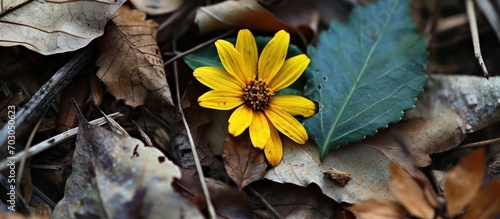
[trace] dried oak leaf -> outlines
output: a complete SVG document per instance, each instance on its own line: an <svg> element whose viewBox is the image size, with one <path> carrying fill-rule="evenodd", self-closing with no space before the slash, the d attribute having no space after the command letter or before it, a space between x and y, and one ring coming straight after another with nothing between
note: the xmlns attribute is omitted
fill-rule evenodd
<svg viewBox="0 0 500 219"><path fill-rule="evenodd" d="M246 133L244 136L236 137L229 135L223 144L222 153L225 169L230 177L236 184L240 190L252 182L262 179L266 173L267 164L263 152L252 145Z"/></svg>
<svg viewBox="0 0 500 219"><path fill-rule="evenodd" d="M168 13L173 11L179 8L183 2L183 0L166 0L162 1L156 0L131 0L131 3L138 9L150 15L158 15Z"/></svg>
<svg viewBox="0 0 500 219"><path fill-rule="evenodd" d="M99 42L100 55L95 64L100 67L97 75L106 85L111 94L118 99L124 99L126 104L135 107L140 105L144 105L148 93L150 93L165 105L173 105L171 94L166 78L162 58L156 40L156 32L158 25L152 20L145 20L146 14L137 10L132 10L124 6L119 9L114 15L106 28L106 32Z"/></svg>
<svg viewBox="0 0 500 219"><path fill-rule="evenodd" d="M196 12L195 18L195 22L198 26L200 31L202 34L220 30L230 29L235 27L240 28L246 28L267 31L275 31L283 29L291 33L297 33L296 29L286 24L279 20L270 12L259 4L257 0L242 0L238 1L226 1L216 4L199 8Z"/></svg>
<svg viewBox="0 0 500 219"><path fill-rule="evenodd" d="M76 50L86 46L94 39L102 35L106 24L115 11L126 1L122 0L94 0L76 1L60 0L38 1L27 1L3 0L0 9L0 46L13 46L20 45L44 55L48 55Z"/></svg>
<svg viewBox="0 0 500 219"><path fill-rule="evenodd" d="M79 126L75 151L72 164L73 170L67 181L64 198L57 204L52 215L53 218L62 218L66 219L73 218L202 218L201 214L196 207L176 192L172 186L173 179L181 177L180 169L164 156L162 152L153 147L147 147L139 140L131 137L118 134L101 127L89 124L79 113Z"/></svg>

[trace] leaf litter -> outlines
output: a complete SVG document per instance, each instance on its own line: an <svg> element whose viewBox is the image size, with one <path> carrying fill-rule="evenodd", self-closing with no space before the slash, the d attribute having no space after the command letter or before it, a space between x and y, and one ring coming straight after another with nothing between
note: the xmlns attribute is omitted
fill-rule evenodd
<svg viewBox="0 0 500 219"><path fill-rule="evenodd" d="M165 218L169 217L180 218L202 218L200 212L187 200L174 191L172 185L173 179L181 177L180 169L154 147L147 147L140 141L129 136L121 135L98 126L89 124L79 112L79 127L73 161L74 170L68 179L64 197L55 208L53 214L53 218L73 218L88 217L111 218Z"/></svg>
<svg viewBox="0 0 500 219"><path fill-rule="evenodd" d="M494 218L499 215L500 203L495 195L499 193L497 143L478 147L476 141L498 137L499 106L498 79L494 72L498 67L497 38L488 21L479 17L477 21L485 62L492 75L489 80L475 76L480 70L473 54L467 22L450 22L454 16L466 18L463 2L453 0L436 4L411 0L408 12L396 14L405 18L395 21L418 27L404 34L387 31L387 37L413 35L426 39L426 52L422 46L420 54L428 54L427 73L428 81L413 110L404 111L403 121L371 130L376 134L327 153L321 162L317 144L310 140L305 146L284 140L284 158L281 164L272 169L263 158L262 151L256 150L243 138L227 136L227 113L204 109L197 104L197 97L207 90L192 79L192 65L221 65L213 44L199 51L195 48L204 42L215 41L220 30L230 30L228 38L234 38L238 28L248 28L258 36L258 42L266 42L276 31L284 29L291 33L290 51L307 54L312 58L311 47L327 51L336 43L341 43L339 54L350 54L355 36L342 41L323 39L322 35L354 33L361 27L350 25L357 12L378 7L359 34L368 33L366 40L375 39L380 31L375 24L385 20L389 6L406 5L407 1L380 1L360 6L352 1L334 4L319 0L306 3L298 1L232 1L188 3L184 1L153 1L131 2L120 8L121 1L102 6L103 1L62 2L4 1L0 14L0 59L2 68L1 99L6 100L19 90L23 90L12 104L22 110L26 105L24 100L39 98L31 95L59 69L76 49L100 46L98 56L93 56L99 68L89 64L70 84L41 121L44 128L37 131L34 142L43 142L45 152L38 152L31 162L31 174L26 175L20 197L29 201L17 203L18 210L28 215L31 206L34 215L44 216L51 215L56 218L89 217L147 218L208 217L207 204L194 165L193 152L189 146L186 132L172 103L169 86L178 86L183 93L182 106L199 155L217 217L226 218L354 218L353 211L359 218L433 218ZM54 121L58 115L67 130L74 127L68 96L76 96L87 119L101 117L100 108L107 114L119 111L124 115L110 127L134 137L127 137L106 129L90 126L81 120L76 145L70 140L59 146L51 139L61 132ZM310 92L316 79L321 80L322 91L330 86L341 87L348 71L339 71L344 64L335 64L330 70L317 73L310 67L310 77L302 77L287 93L301 95ZM407 49L395 37L374 50L374 60L383 58L384 52L395 53ZM389 83L382 83L353 100L362 104L377 95L377 90L392 88ZM322 55L312 59L316 66L335 63L342 60L333 55ZM324 95L317 102L321 112L325 112L329 101L337 101L340 97L323 91ZM189 51L184 63L178 62L178 68L174 69L162 60L177 59L181 51ZM372 70L391 67L396 58L366 65ZM354 130L375 119L362 116L353 126ZM395 107L400 101L415 103L412 98L402 97L387 104ZM416 78L406 75L390 78L404 83ZM462 157L471 146L489 149L473 151L471 156ZM355 58L366 55L362 51L359 56L345 56L352 61L345 66L354 68ZM51 13L37 13L37 19L30 19L34 7ZM174 70L179 72L179 83L173 83L171 74ZM319 124L306 118L303 123L319 128ZM446 29L430 26L447 21ZM329 27L331 17L342 17L342 21L336 21ZM1 112L8 112L8 103L0 106ZM347 110L349 116L356 116L355 110ZM137 139L142 139L154 147L146 146ZM103 15L96 20L88 19L97 14ZM19 135L17 139L21 144L25 137ZM481 9L491 17L494 12ZM34 34L32 39L27 39L25 34ZM173 43L177 44L180 51L174 50ZM420 62L418 54L412 61ZM417 68L403 68L409 72ZM71 6L73 10L59 9ZM89 97L94 105L86 103ZM10 118L3 116L5 124Z"/></svg>

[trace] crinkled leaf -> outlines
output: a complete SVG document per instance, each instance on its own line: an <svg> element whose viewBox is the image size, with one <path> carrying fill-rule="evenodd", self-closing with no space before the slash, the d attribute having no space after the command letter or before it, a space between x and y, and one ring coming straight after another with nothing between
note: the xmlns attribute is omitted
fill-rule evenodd
<svg viewBox="0 0 500 219"><path fill-rule="evenodd" d="M427 79L424 73L427 61L424 39L417 34L415 26L411 18L407 0L394 1L390 0L384 0L364 7L359 6L353 9L346 24L333 21L329 31L320 34L318 46L308 48L308 54L311 59L311 63L306 72L308 79L305 90L306 96L319 102L320 106L318 114L305 121L305 126L311 137L318 144L322 159L329 150L337 148L351 142L361 140L366 136L375 134L378 128L386 128L389 123L397 122L401 119L404 110L413 108L417 97L422 91Z"/></svg>
<svg viewBox="0 0 500 219"><path fill-rule="evenodd" d="M76 1L25 1L3 0L0 10L0 46L12 46L21 45L29 49L44 55L48 55L72 51L79 49L87 45L94 39L102 35L104 31L106 23L113 14L125 1L123 0L98 0Z"/></svg>
<svg viewBox="0 0 500 219"><path fill-rule="evenodd" d="M165 71L162 58L156 40L156 32L158 25L152 20L145 20L146 16L144 13L137 10L131 10L127 7L121 7L114 15L110 24L106 28L106 32L99 42L100 55L96 63L100 68L96 75L106 84L109 91L118 99L124 99L126 104L135 107L144 104L147 96L151 94L165 105L173 105L171 94L165 75Z"/></svg>

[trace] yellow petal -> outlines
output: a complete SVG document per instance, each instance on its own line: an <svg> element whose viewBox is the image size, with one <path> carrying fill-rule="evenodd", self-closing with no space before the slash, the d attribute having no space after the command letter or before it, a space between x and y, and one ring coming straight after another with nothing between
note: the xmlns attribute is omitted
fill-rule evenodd
<svg viewBox="0 0 500 219"><path fill-rule="evenodd" d="M267 82L271 81L276 74L281 68L285 60L289 44L290 38L289 34L286 31L282 30L275 34L275 36L271 39L263 50L260 56L258 63L258 79L266 80Z"/></svg>
<svg viewBox="0 0 500 219"><path fill-rule="evenodd" d="M242 92L242 88L245 84L240 83L236 78L224 70L214 67L200 67L195 69L193 73L196 79L206 86L212 89L217 90L229 90L235 92Z"/></svg>
<svg viewBox="0 0 500 219"><path fill-rule="evenodd" d="M304 71L310 62L310 60L304 53L299 55L295 56L286 60L281 68L276 75L269 83L269 87L272 91L276 92L287 87L297 80L301 75Z"/></svg>
<svg viewBox="0 0 500 219"><path fill-rule="evenodd" d="M228 121L229 123L228 128L228 132L234 136L239 136L252 122L253 114L253 110L249 107L245 105L242 105L233 112Z"/></svg>
<svg viewBox="0 0 500 219"><path fill-rule="evenodd" d="M212 90L205 93L198 98L199 105L203 107L208 108L220 110L229 110L234 108L242 104L243 103L242 94L240 93L229 92L227 91Z"/></svg>
<svg viewBox="0 0 500 219"><path fill-rule="evenodd" d="M269 124L270 128L270 137L267 142L264 148L265 155L268 161L273 167L278 165L281 160L282 160L283 154L283 149L281 140L278 132L275 127L271 124Z"/></svg>
<svg viewBox="0 0 500 219"><path fill-rule="evenodd" d="M254 147L256 147L260 149L263 149L268 140L270 136L270 130L269 125L265 116L261 111L254 111L253 114L253 118L251 123L249 127L249 132L251 141Z"/></svg>
<svg viewBox="0 0 500 219"><path fill-rule="evenodd" d="M282 133L294 141L300 144L304 144L307 141L308 137L307 133L304 127L293 117L289 114L282 110L273 106L269 106L265 111L266 115L276 128Z"/></svg>
<svg viewBox="0 0 500 219"><path fill-rule="evenodd" d="M274 106L274 107L282 110L293 116L300 115L307 117L314 115L315 111L315 103L310 100L306 98L300 96L290 95L282 95L278 96L275 96L271 98L271 100L270 104Z"/></svg>
<svg viewBox="0 0 500 219"><path fill-rule="evenodd" d="M243 57L243 59L247 66L250 73L251 73L250 77L255 80L258 58L258 52L256 42L254 37L250 31L246 29L242 29L244 30L240 30L238 34L235 48Z"/></svg>
<svg viewBox="0 0 500 219"><path fill-rule="evenodd" d="M253 80L251 77L252 74L249 71L243 59L243 57L235 48L232 43L224 40L217 40L215 43L218 53L220 59L222 64L227 71L232 75L236 77L241 83L246 84L249 80Z"/></svg>

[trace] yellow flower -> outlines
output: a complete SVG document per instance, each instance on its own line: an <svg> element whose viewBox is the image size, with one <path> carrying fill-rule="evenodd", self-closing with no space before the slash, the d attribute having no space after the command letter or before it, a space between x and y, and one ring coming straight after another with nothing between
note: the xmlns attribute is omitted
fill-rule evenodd
<svg viewBox="0 0 500 219"><path fill-rule="evenodd" d="M258 58L258 52L255 40L250 30L240 30L236 42L236 46L226 40L219 40L215 43L220 59L225 70L214 67L201 67L194 70L194 76L202 83L212 89L199 97L198 102L203 107L220 110L228 110L238 107L229 118L228 132L234 136L238 136L248 128L252 144L256 147L264 150L266 156L271 165L275 166L281 161L283 154L282 144L277 130L299 144L304 144L308 138L306 130L293 116L300 115L307 117L312 116L315 111L315 103L301 96L289 95L275 96L275 92L282 90L296 81L306 68L310 60L304 53L285 60L290 40L289 34L283 30L278 32L268 43Z"/></svg>

